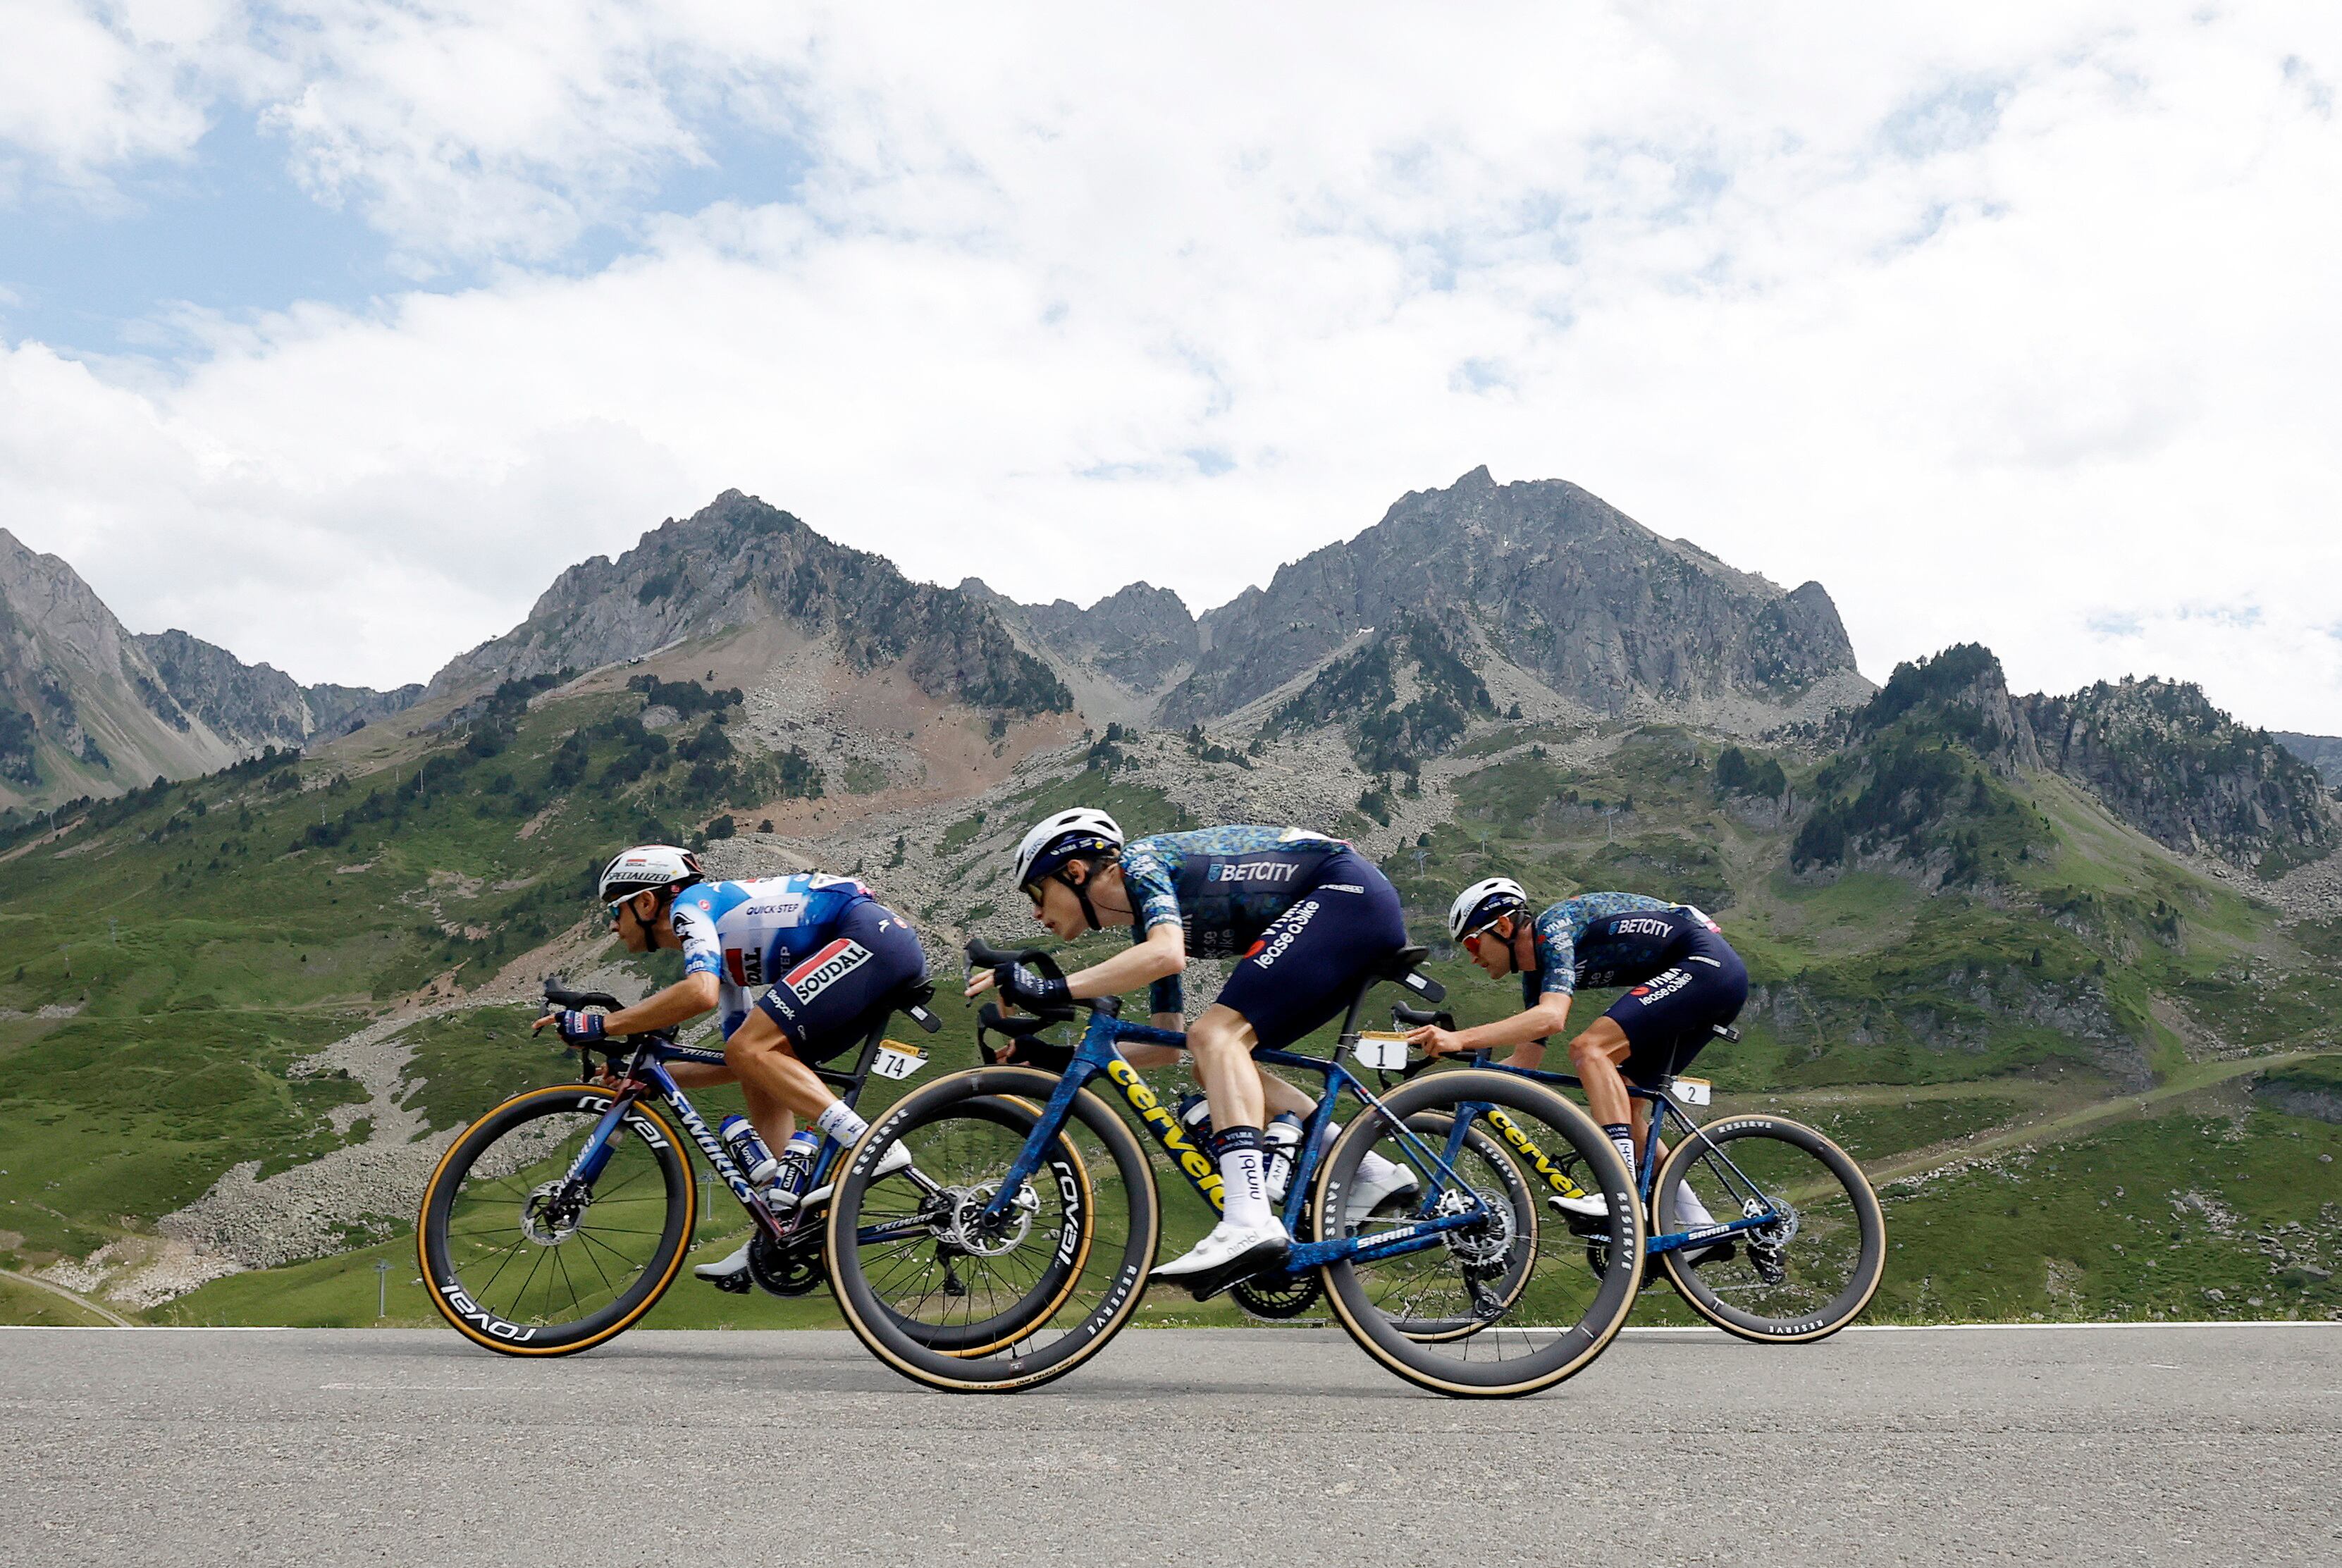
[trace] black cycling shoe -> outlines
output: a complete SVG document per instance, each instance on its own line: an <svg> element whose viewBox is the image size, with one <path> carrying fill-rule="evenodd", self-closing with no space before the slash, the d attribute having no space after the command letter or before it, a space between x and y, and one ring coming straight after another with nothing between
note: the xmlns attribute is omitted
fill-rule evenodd
<svg viewBox="0 0 2342 1568"><path fill-rule="evenodd" d="M1726 1238L1704 1247L1684 1249L1683 1266L1696 1268L1710 1263L1732 1261L1738 1251L1733 1239Z"/></svg>

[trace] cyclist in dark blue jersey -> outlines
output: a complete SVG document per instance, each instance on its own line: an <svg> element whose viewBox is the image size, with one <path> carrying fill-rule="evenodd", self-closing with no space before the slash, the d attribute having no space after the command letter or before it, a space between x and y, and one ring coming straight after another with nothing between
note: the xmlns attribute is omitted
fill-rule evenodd
<svg viewBox="0 0 2342 1568"><path fill-rule="evenodd" d="M1226 1199L1222 1220L1191 1252L1153 1272L1206 1295L1274 1263L1291 1244L1266 1189L1261 1129L1270 1109L1306 1114L1313 1102L1251 1061L1255 1049L1288 1047L1340 1013L1362 982L1407 941L1397 896L1379 870L1342 840L1296 828L1235 826L1125 840L1121 827L1105 812L1079 809L1055 814L1027 833L1017 852L1016 880L1034 902L1036 918L1066 941L1110 924L1130 926L1133 948L1055 983L1015 967L974 977L969 996L996 984L1010 1002L1035 1009L1149 984L1153 1022L1168 1030L1183 1026L1181 973L1190 956L1235 960L1219 996L1186 1031L1196 1074L1208 1097ZM1389 1161L1364 1167L1349 1212L1356 1216L1414 1183L1411 1173ZM1134 1065L1146 1065L1176 1054L1164 1048L1129 1052Z"/></svg>
<svg viewBox="0 0 2342 1568"><path fill-rule="evenodd" d="M911 925L856 880L811 874L740 881L706 881L696 855L672 845L643 845L624 852L606 867L598 885L616 934L631 953L677 949L685 956L682 980L616 1014L556 1011L539 1019L534 1028L555 1027L573 1044L682 1024L714 1008L725 1040L726 1066L675 1063L667 1070L685 1087L738 1081L750 1120L773 1151L785 1147L800 1116L824 1135L849 1147L867 1125L821 1081L814 1068L858 1040L900 990L926 977L925 957ZM726 1289L746 1289L747 1247L694 1273ZM776 1190L772 1202L793 1204L795 1196Z"/></svg>
<svg viewBox="0 0 2342 1568"><path fill-rule="evenodd" d="M1614 1004L1571 1042L1568 1054L1592 1112L1633 1170L1642 1149L1646 1125L1632 1113L1626 1081L1641 1085L1682 1070L1707 1043L1716 1026L1731 1024L1745 1003L1749 986L1745 966L1710 918L1695 907L1620 892L1586 893L1555 904L1531 920L1526 892L1511 878L1493 877L1466 887L1450 906L1450 933L1493 979L1516 973L1522 977L1523 1013L1457 1033L1429 1025L1413 1032L1409 1039L1433 1054L1511 1047L1503 1065L1541 1066L1546 1040L1566 1029L1574 994L1580 988L1626 987ZM1697 1199L1686 1189L1684 1215L1694 1224L1710 1223ZM1600 1199L1578 1200L1598 1213Z"/></svg>

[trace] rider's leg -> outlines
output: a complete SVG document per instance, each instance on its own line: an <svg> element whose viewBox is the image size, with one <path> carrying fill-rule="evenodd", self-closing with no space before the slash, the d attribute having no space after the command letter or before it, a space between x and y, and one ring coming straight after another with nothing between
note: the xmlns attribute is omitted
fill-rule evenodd
<svg viewBox="0 0 2342 1568"><path fill-rule="evenodd" d="M1287 1113L1306 1118L1315 1108L1316 1102L1299 1087L1256 1064L1254 1069L1259 1077L1266 1114L1272 1115ZM1146 1045L1125 1046L1121 1052L1131 1066L1140 1069L1173 1064L1187 1053L1181 1047ZM1200 1069L1196 1074L1200 1084Z"/></svg>
<svg viewBox="0 0 2342 1568"><path fill-rule="evenodd" d="M1574 1069L1583 1084L1589 1111L1616 1145L1631 1171L1637 1169L1646 1131L1633 1111L1633 1104L1619 1068L1633 1049L1624 1029L1611 1016L1599 1017L1570 1043L1569 1054Z"/></svg>
<svg viewBox="0 0 2342 1568"><path fill-rule="evenodd" d="M1258 1042L1252 1027L1242 1015L1224 1004L1213 1004L1186 1032L1196 1078L1208 1097L1216 1131L1248 1126L1257 1132L1264 1124L1266 1094L1260 1072L1251 1056Z"/></svg>
<svg viewBox="0 0 2342 1568"><path fill-rule="evenodd" d="M796 1131L796 1118L786 1104L775 1099L762 1087L743 1084L747 1119L770 1148L777 1152ZM694 1063L672 1063L666 1070L678 1085L687 1089L739 1082L730 1066Z"/></svg>

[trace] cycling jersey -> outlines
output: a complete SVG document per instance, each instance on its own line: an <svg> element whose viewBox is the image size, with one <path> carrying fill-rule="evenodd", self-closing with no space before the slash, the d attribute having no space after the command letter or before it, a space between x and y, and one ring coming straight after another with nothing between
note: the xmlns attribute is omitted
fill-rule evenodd
<svg viewBox="0 0 2342 1568"><path fill-rule="evenodd" d="M870 904L896 929L907 929L900 916L876 904L867 887L856 880L811 873L777 877L696 884L674 899L667 918L683 948L685 974L709 974L719 977L719 1023L727 1039L746 1019L752 990L793 978L801 990L808 977L795 973L817 957L833 966L852 956L847 948L861 945L866 956L852 963L858 969L867 957L867 944L856 944L846 917L860 905Z"/></svg>
<svg viewBox="0 0 2342 1568"><path fill-rule="evenodd" d="M1643 1084L1681 1070L1706 1046L1718 1025L1729 1025L1745 1004L1748 985L1746 968L1710 918L1696 908L1628 894L1608 892L1582 894L1549 907L1533 921L1536 967L1522 975L1525 1003L1534 1006L1541 994L1573 994L1579 986L1628 988L1605 1013L1626 1033L1631 1048L1619 1071L1631 1081Z"/></svg>
<svg viewBox="0 0 2342 1568"><path fill-rule="evenodd" d="M1360 984L1407 940L1397 894L1381 872L1344 841L1295 828L1236 826L1142 838L1125 846L1120 864L1136 918L1131 931L1135 943L1157 925L1175 923L1182 926L1190 956L1236 958L1217 1001L1245 1018L1263 1048L1282 1048L1300 1040L1346 1006ZM1150 1007L1156 1013L1179 1013L1185 1001L1178 975L1154 983Z"/></svg>
<svg viewBox="0 0 2342 1568"><path fill-rule="evenodd" d="M1712 933L1717 930L1713 921L1695 908L1626 893L1603 892L1580 894L1548 907L1533 921L1536 966L1522 973L1525 1004L1534 1006L1542 994L1634 984L1669 966L1671 952L1688 929L1696 925Z"/></svg>
<svg viewBox="0 0 2342 1568"><path fill-rule="evenodd" d="M1142 942L1148 931L1166 924L1181 924L1189 958L1228 958L1244 952L1316 882L1326 860L1349 849L1346 842L1296 828L1241 825L1153 835L1132 841L1123 848L1120 863L1133 914L1132 941ZM1178 976L1155 983L1150 1005L1156 1014L1181 1011L1184 994Z"/></svg>

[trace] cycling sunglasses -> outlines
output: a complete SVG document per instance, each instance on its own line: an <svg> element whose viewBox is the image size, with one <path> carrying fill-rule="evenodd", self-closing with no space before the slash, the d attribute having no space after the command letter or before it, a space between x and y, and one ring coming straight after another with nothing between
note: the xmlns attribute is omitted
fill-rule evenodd
<svg viewBox="0 0 2342 1568"><path fill-rule="evenodd" d="M1509 913L1496 917L1486 924L1464 935L1460 940L1461 945L1476 958L1479 954L1479 945L1483 938L1488 935L1496 921L1511 917Z"/></svg>

